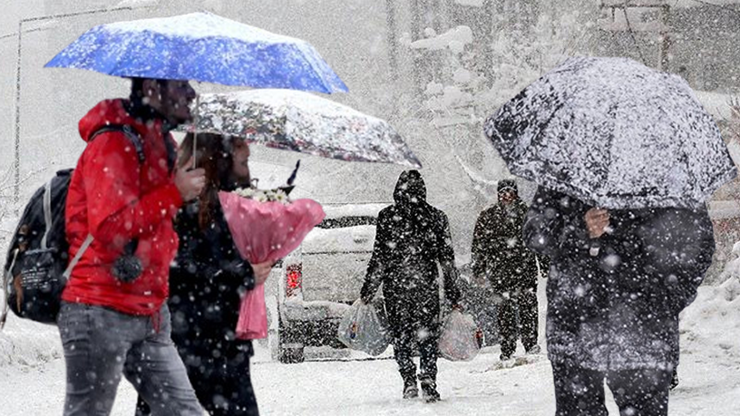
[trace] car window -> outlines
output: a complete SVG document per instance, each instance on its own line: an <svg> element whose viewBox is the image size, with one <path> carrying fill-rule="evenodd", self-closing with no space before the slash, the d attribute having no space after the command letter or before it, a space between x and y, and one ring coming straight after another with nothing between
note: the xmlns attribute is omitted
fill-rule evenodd
<svg viewBox="0 0 740 416"><path fill-rule="evenodd" d="M347 216L349 217L329 218L325 219L316 227L319 228L327 229L340 228L351 227L363 225L376 225L376 218L371 216Z"/></svg>

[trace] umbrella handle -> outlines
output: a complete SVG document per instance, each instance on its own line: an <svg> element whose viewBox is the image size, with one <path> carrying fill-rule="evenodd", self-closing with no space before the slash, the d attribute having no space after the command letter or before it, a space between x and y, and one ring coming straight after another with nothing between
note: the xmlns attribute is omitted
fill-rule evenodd
<svg viewBox="0 0 740 416"><path fill-rule="evenodd" d="M193 151L192 158L193 162L192 169L195 169L197 165L197 148L196 150L197 144L198 129L199 119L199 114L198 110L199 104L199 94L196 94L195 102L193 120L194 118L194 123L193 146Z"/></svg>
<svg viewBox="0 0 740 416"><path fill-rule="evenodd" d="M292 185L296 177L297 171L300 165L300 160L298 160L294 169L287 181L287 184L288 186Z"/></svg>

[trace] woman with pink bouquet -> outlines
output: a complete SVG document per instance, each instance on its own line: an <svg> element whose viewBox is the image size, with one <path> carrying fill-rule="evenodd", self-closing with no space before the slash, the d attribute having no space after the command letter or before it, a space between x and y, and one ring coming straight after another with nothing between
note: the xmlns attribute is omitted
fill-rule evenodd
<svg viewBox="0 0 740 416"><path fill-rule="evenodd" d="M243 259L235 244L219 200L219 191L232 191L241 187L250 187L249 146L243 139L213 134L199 133L197 140L197 165L206 171L206 187L198 200L182 208L174 222L180 241L178 254L171 268L169 305L172 317L172 338L186 366L191 383L201 404L212 415L259 415L258 409L250 378L250 358L253 354L252 341L235 336L242 295L264 282L269 274L273 261L251 264ZM179 166L192 164L194 135L188 133L183 143ZM148 406L140 398L136 415L149 415Z"/></svg>

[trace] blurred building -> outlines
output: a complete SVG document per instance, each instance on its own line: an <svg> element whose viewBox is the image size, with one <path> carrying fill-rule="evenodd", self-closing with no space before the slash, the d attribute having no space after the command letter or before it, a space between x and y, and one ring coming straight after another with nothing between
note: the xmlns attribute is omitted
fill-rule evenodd
<svg viewBox="0 0 740 416"><path fill-rule="evenodd" d="M516 92L498 89L497 78L514 75L516 89L533 80L552 63L542 57L555 44L562 53L628 56L684 76L695 89L731 94L740 87L735 45L740 41L739 5L723 0L721 7L694 0L391 0L380 1L350 0L15 0L6 2L0 21L0 61L0 135L7 146L15 141L15 114L18 24L20 19L41 18L23 23L21 36L20 85L20 174L24 180L22 201L56 169L73 166L84 146L77 133L77 121L100 99L128 95L127 81L86 71L42 68L47 61L91 26L102 23L206 10L268 30L305 39L314 45L350 88L350 93L333 95L331 99L392 122L425 165L421 172L429 187L429 201L450 214L456 251L464 259L469 251L472 230L478 213L495 198L495 182L507 173L505 167L481 130L481 120ZM277 166L263 176L275 177L291 169L297 159L303 159L296 194L316 198L324 202L391 202L394 183L403 168L388 165L352 164L255 147L253 155L260 167ZM413 47L415 42L432 39L458 29L471 35L470 41L435 49ZM542 49L518 62L500 64L501 51L537 48ZM0 152L0 174L9 171L13 161L13 152ZM439 108L427 104L451 91L456 98ZM732 186L718 192L718 200L730 200L740 193ZM228 88L200 83L195 87L202 92L221 91ZM502 33L515 35L511 45L497 45ZM526 197L532 190L531 184L521 184ZM728 244L723 242L719 252L728 253Z"/></svg>

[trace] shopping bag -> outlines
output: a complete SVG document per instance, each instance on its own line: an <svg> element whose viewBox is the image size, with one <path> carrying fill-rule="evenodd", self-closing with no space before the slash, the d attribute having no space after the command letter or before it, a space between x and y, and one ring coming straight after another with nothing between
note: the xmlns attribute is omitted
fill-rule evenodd
<svg viewBox="0 0 740 416"><path fill-rule="evenodd" d="M362 351L370 355L375 356L379 355L385 351L390 343L390 335L386 324L381 318L372 304L365 304L358 299L345 314L340 323L338 330L338 337L341 342L351 349Z"/></svg>
<svg viewBox="0 0 740 416"><path fill-rule="evenodd" d="M444 358L453 361L470 361L476 356L480 349L479 336L480 332L472 316L467 314L464 314L457 310L453 310L447 317L444 324L442 333L438 342L439 354Z"/></svg>

